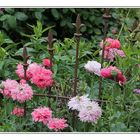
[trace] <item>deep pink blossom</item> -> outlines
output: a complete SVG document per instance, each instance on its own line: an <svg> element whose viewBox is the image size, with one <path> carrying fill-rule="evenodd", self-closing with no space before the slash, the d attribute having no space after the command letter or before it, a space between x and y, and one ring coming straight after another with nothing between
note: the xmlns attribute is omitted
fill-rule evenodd
<svg viewBox="0 0 140 140"><path fill-rule="evenodd" d="M62 130L67 127L68 127L68 124L66 122L68 121L64 119L55 118L51 118L53 119L50 119L47 125L49 129L56 131L58 131Z"/></svg>
<svg viewBox="0 0 140 140"><path fill-rule="evenodd" d="M18 116L16 117L20 117L24 116L24 109L23 108L15 107L11 113L13 115Z"/></svg>
<svg viewBox="0 0 140 140"><path fill-rule="evenodd" d="M33 121L38 122L42 122L45 126L47 124L52 117L52 111L47 107L40 107L36 109L33 109L35 110L31 113Z"/></svg>
<svg viewBox="0 0 140 140"><path fill-rule="evenodd" d="M121 49L120 48L120 41L116 39L108 38L106 38L105 43L105 50L107 50L111 48ZM103 48L103 40L100 44L100 47Z"/></svg>
<svg viewBox="0 0 140 140"><path fill-rule="evenodd" d="M46 69L40 65L37 64L37 63L33 63L29 65L26 73L27 77L27 80L31 80L31 82L38 86L40 88L44 88L52 86L53 82L52 73L52 71L48 69ZM18 76L22 79L24 78L24 73L23 66L20 64L18 64L16 72Z"/></svg>
<svg viewBox="0 0 140 140"><path fill-rule="evenodd" d="M51 67L52 66L51 63L50 59L46 59L48 58L44 59L43 60L43 65L46 67Z"/></svg>
<svg viewBox="0 0 140 140"><path fill-rule="evenodd" d="M53 82L52 76L52 72L51 71L44 68L40 68L37 72L37 73L34 74L31 79L32 83L33 83L39 87L39 88L43 88L52 86Z"/></svg>
<svg viewBox="0 0 140 140"><path fill-rule="evenodd" d="M107 78L117 81L115 82L119 82L120 86L121 85L126 83L126 79L124 75L122 74L121 69L120 71L117 67L113 66L115 67L112 66L109 66L109 67L101 69L101 75L103 78Z"/></svg>

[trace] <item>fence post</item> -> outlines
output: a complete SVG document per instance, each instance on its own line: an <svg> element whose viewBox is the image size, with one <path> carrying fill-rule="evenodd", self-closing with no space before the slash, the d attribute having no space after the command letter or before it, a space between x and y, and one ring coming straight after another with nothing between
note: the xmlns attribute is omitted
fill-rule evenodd
<svg viewBox="0 0 140 140"><path fill-rule="evenodd" d="M79 59L78 61L79 52L80 38L82 35L80 32L81 27L85 24L81 24L81 22L80 15L78 14L76 19L76 23L73 23L73 24L76 28L76 33L74 33L74 34L76 41L77 45L76 43L76 60L75 64L74 77L74 89L73 96L76 96L77 92L76 94L77 90L77 85L78 71L78 67Z"/></svg>
<svg viewBox="0 0 140 140"><path fill-rule="evenodd" d="M76 59L74 73L74 87L73 96L76 96L77 94L77 81L78 79L77 80L78 76L78 67L79 59L78 61L79 57L78 59L79 55L79 50L80 42L80 38L82 35L80 32L81 27L85 24L81 24L81 22L80 15L78 14L76 19L76 23L73 23L73 25L74 25L76 29L76 33L74 33L74 36L76 40ZM76 125L76 113L74 110L73 115L73 126L75 129Z"/></svg>
<svg viewBox="0 0 140 140"><path fill-rule="evenodd" d="M52 34L51 30L49 30L48 35L47 42L48 40L49 47L47 48L50 55L50 69L52 72L52 66L53 62L52 64L54 52L53 43L57 40L53 38L53 34ZM51 94L51 89L53 88L49 87L48 89L48 93ZM48 106L50 106L50 101L48 101Z"/></svg>
<svg viewBox="0 0 140 140"><path fill-rule="evenodd" d="M104 14L103 13L104 25L105 23L104 28L103 42L103 46L101 58L101 68L103 68L104 58L105 43L105 41L107 36L108 24L109 19L110 21L111 15L109 15L109 9L106 8ZM101 99L102 93L102 78L100 75L99 80L99 99Z"/></svg>
<svg viewBox="0 0 140 140"><path fill-rule="evenodd" d="M53 34L52 34L51 30L49 30L48 35L48 39L47 39L49 46L48 48L47 48L50 55L50 68L52 71L52 64L54 52L53 43L57 40L53 38Z"/></svg>
<svg viewBox="0 0 140 140"><path fill-rule="evenodd" d="M27 80L27 74L26 76L27 69L29 64L27 62L30 56L28 56L27 50L25 46L23 48L23 54L22 55L23 59L23 63L24 75L24 80L28 81ZM26 102L25 100L24 107L24 117L26 117Z"/></svg>

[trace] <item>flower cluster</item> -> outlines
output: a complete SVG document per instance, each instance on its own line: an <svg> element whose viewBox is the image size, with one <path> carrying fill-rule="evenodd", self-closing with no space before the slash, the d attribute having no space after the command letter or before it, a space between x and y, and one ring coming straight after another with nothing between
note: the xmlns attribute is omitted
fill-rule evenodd
<svg viewBox="0 0 140 140"><path fill-rule="evenodd" d="M43 88L47 87L52 86L53 82L52 73L52 71L48 69L46 69L40 65L37 64L37 63L34 63L30 64L28 68L26 73L27 77L27 80L31 80L31 82L35 84L36 85L38 86L36 87ZM22 64L18 64L17 67L16 73L19 77L23 79L24 77L24 71L23 66Z"/></svg>
<svg viewBox="0 0 140 140"><path fill-rule="evenodd" d="M68 103L69 109L76 110L80 113L78 115L80 119L80 120L84 122L92 122L96 123L99 118L101 117L102 111L100 107L97 102L93 101L92 101L85 95L83 96L78 96L71 98L69 102Z"/></svg>
<svg viewBox="0 0 140 140"><path fill-rule="evenodd" d="M24 116L24 109L23 108L15 107L11 113L13 115L18 116L16 117L20 117Z"/></svg>
<svg viewBox="0 0 140 140"><path fill-rule="evenodd" d="M84 66L86 70L92 73L94 73L99 76L100 76L100 74L101 64L96 61L88 61L87 65L86 63L85 65L86 66Z"/></svg>
<svg viewBox="0 0 140 140"><path fill-rule="evenodd" d="M45 125L47 125L49 129L56 131L62 130L68 126L66 123L66 120L65 119L53 118L52 115L52 111L47 107L40 107L36 109L33 109L35 110L31 113L33 121L37 122L41 122Z"/></svg>
<svg viewBox="0 0 140 140"><path fill-rule="evenodd" d="M117 55L121 57L125 57L125 53L121 50L120 49L120 44L119 40L110 38L107 38L105 41L106 45L105 43L104 57L104 58L108 60L113 61L116 55ZM103 40L100 44L100 47L103 48ZM100 56L102 53L102 51L100 51Z"/></svg>
<svg viewBox="0 0 140 140"><path fill-rule="evenodd" d="M101 69L101 73L100 71L102 77L105 78L111 79L117 81L115 82L119 82L120 85L122 85L126 83L126 79L124 75L122 74L121 69L120 71L117 67L113 66L109 66L109 67Z"/></svg>
<svg viewBox="0 0 140 140"><path fill-rule="evenodd" d="M31 99L33 95L33 91L32 89L28 84L24 83L18 83L17 81L8 79L5 81L3 81L1 85L2 85L0 89L0 92L5 96L9 98L13 98L11 99L16 100L21 103L22 103L28 100L32 100Z"/></svg>
<svg viewBox="0 0 140 140"><path fill-rule="evenodd" d="M111 66L104 68L101 69L101 64L95 61L88 61L88 63L84 66L86 70L92 73L96 73L95 74L104 78L106 78L114 80L120 84L121 85L125 84L126 83L126 79L124 75L122 74L121 70L120 70L116 67L115 66ZM70 104L72 102L71 100ZM75 100L74 98L73 100Z"/></svg>

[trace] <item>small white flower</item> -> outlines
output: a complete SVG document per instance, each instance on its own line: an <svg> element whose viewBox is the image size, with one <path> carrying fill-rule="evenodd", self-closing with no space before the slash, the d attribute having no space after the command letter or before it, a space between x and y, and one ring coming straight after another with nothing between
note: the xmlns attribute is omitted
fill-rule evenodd
<svg viewBox="0 0 140 140"><path fill-rule="evenodd" d="M86 66L84 66L86 70L92 73L94 73L99 76L100 76L101 64L96 61L88 61L87 65L86 63L85 65Z"/></svg>

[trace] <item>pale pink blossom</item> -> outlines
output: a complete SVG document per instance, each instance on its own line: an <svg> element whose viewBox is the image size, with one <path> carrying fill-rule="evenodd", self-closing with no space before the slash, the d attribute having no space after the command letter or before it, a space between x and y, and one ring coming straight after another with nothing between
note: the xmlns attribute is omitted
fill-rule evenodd
<svg viewBox="0 0 140 140"><path fill-rule="evenodd" d="M112 61L114 61L114 59L116 56L125 57L125 53L121 50L114 48L110 48L112 49L105 50L104 53L104 59ZM102 55L102 49L100 52L100 55Z"/></svg>
<svg viewBox="0 0 140 140"><path fill-rule="evenodd" d="M26 84L27 83L26 80L22 79L20 81L21 84Z"/></svg>
<svg viewBox="0 0 140 140"><path fill-rule="evenodd" d="M31 63L28 67L27 71L30 75L30 80L42 67L42 66L36 63Z"/></svg>
<svg viewBox="0 0 140 140"><path fill-rule="evenodd" d="M47 124L52 117L52 111L47 107L40 107L36 109L33 109L35 110L31 113L33 121L38 122L42 122L45 126Z"/></svg>
<svg viewBox="0 0 140 140"><path fill-rule="evenodd" d="M51 118L53 119L50 119L47 125L49 129L56 131L59 131L64 129L69 126L68 125L66 122L68 121L64 119L55 118Z"/></svg>
<svg viewBox="0 0 140 140"><path fill-rule="evenodd" d="M78 115L80 120L83 122L90 122L93 123L91 122L97 123L98 119L101 117L102 113L102 111L100 107L97 102L92 101L92 102L89 103L80 110L79 115Z"/></svg>
<svg viewBox="0 0 140 140"><path fill-rule="evenodd" d="M8 79L7 80L2 82L3 88L0 89L0 92L5 96L9 98L13 98L12 99L17 101L21 103L22 103L28 100L31 100L33 95L33 91L31 87L27 84L25 83L26 84L22 83L18 83L17 81Z"/></svg>
<svg viewBox="0 0 140 140"><path fill-rule="evenodd" d="M134 91L135 93L140 94L140 89L134 89Z"/></svg>
<svg viewBox="0 0 140 140"><path fill-rule="evenodd" d="M100 74L101 64L96 61L88 61L87 65L86 63L85 65L86 66L84 66L86 70L92 73L94 73L99 76L100 76Z"/></svg>
<svg viewBox="0 0 140 140"><path fill-rule="evenodd" d="M16 73L19 77L19 78L24 79L24 72L23 65L22 64L18 64L17 66ZM28 70L27 68L26 75L26 77L28 81L31 77L31 75L29 71Z"/></svg>
<svg viewBox="0 0 140 140"><path fill-rule="evenodd" d="M12 91L17 89L18 85L19 85L17 81L9 79L5 80L7 81L2 81L0 91L3 95L9 98L11 98Z"/></svg>
<svg viewBox="0 0 140 140"><path fill-rule="evenodd" d="M113 52L117 55L121 57L126 57L126 56L123 50L115 49L113 49Z"/></svg>
<svg viewBox="0 0 140 140"><path fill-rule="evenodd" d="M14 100L16 100L21 103L25 102L26 101L31 100L33 96L33 91L31 87L27 84L20 83L18 86L19 87L17 87L13 90L11 91L12 95L11 93L11 98Z"/></svg>
<svg viewBox="0 0 140 140"><path fill-rule="evenodd" d="M36 74L39 69L43 67L42 66L37 64L38 63L33 63L29 64L29 65L27 69L26 74L27 80L30 80L34 74ZM24 72L23 65L22 64L18 64L17 66L16 73L19 77L19 78L24 79Z"/></svg>
<svg viewBox="0 0 140 140"><path fill-rule="evenodd" d="M69 102L68 101L68 105L69 109L75 110L79 110L78 111L82 109L80 108L84 108L82 107L88 104L89 104L90 100L87 96L88 95L84 95L82 96L78 96L71 98Z"/></svg>
<svg viewBox="0 0 140 140"><path fill-rule="evenodd" d="M18 116L16 117L20 117L24 116L24 109L23 108L15 107L11 113L13 115Z"/></svg>

